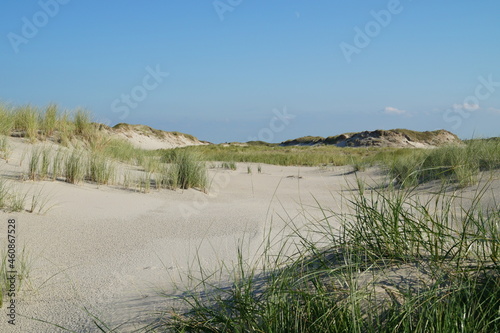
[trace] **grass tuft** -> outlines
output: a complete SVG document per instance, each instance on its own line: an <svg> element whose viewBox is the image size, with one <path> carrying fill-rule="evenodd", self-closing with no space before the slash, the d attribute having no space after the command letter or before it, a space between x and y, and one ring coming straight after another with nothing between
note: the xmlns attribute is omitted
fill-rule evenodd
<svg viewBox="0 0 500 333"><path fill-rule="evenodd" d="M207 173L205 164L199 161L196 155L187 150L175 149L168 156L165 162L172 163L168 168L172 185L175 185L182 189L197 188L203 191L207 189Z"/></svg>
<svg viewBox="0 0 500 333"><path fill-rule="evenodd" d="M115 168L113 164L106 157L101 154L96 153L92 153L89 160L88 170L87 177L89 181L97 183L99 185L105 185L113 183L115 175Z"/></svg>
<svg viewBox="0 0 500 333"><path fill-rule="evenodd" d="M45 137L52 137L54 134L57 127L58 117L58 112L57 105L55 104L51 104L46 108L41 125L41 129Z"/></svg>
<svg viewBox="0 0 500 333"><path fill-rule="evenodd" d="M65 169L64 173L66 182L73 184L77 184L83 181L85 176L86 168L82 150L74 149L65 161Z"/></svg>
<svg viewBox="0 0 500 333"><path fill-rule="evenodd" d="M39 110L32 106L28 105L15 109L14 114L14 126L15 130L19 131L24 133L27 138L33 143L36 142L38 136L39 122Z"/></svg>
<svg viewBox="0 0 500 333"><path fill-rule="evenodd" d="M5 160L7 163L9 159L12 152L11 147L10 148L8 137L3 135L0 135L0 158Z"/></svg>

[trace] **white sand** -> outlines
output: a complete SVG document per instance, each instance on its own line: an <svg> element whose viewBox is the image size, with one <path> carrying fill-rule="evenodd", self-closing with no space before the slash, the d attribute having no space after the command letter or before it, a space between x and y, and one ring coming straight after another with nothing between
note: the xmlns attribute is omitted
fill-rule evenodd
<svg viewBox="0 0 500 333"><path fill-rule="evenodd" d="M303 213L303 208L309 215L321 217L316 201L330 209L339 210L342 203L340 192L356 185L354 174L347 174L349 166L327 169L262 165L263 174L257 174L257 165L252 165L253 173L247 175L247 164L239 164L236 171L214 169L209 172L213 179L212 188L207 195L194 190L181 191L157 190L144 194L110 186L73 185L58 181L37 182L10 180L10 184L24 191L40 189L50 197L50 205L55 204L45 215L0 212L3 230L0 234L0 246L6 245L6 218L15 217L18 227L17 248L25 247L31 260L29 283L17 300L17 319L15 328L7 324L6 315L0 321L0 332L63 332L53 326L29 318L34 318L60 325L78 332L90 332L97 331L85 309L113 326L128 322L120 331L126 331L152 318L154 311L167 310L170 302L157 294L159 290L174 291L173 282L181 282L180 275L198 267L197 256L204 267L214 270L222 260L230 266L237 258L237 244L244 244L243 255L252 259L262 242L266 227L272 221L276 230L291 218L298 225L311 222ZM8 164L0 167L1 174L13 176L20 172L19 161L23 145L16 141L16 152ZM370 182L382 182L383 178L375 169L359 174Z"/></svg>

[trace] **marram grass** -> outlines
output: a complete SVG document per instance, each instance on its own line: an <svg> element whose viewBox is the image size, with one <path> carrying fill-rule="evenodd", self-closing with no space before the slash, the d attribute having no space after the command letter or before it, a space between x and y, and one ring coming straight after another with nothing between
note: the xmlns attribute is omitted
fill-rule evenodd
<svg viewBox="0 0 500 333"><path fill-rule="evenodd" d="M412 190L390 190L366 192L345 198L350 202L343 212L324 210L324 219L311 221L306 231L290 224L293 236L273 250L272 242L264 241L264 254L259 265L248 265L239 251L237 267L229 268L230 283L220 283L206 267L200 267L201 279L189 274L188 280L193 282L179 295L174 296L180 307L159 315L158 319L146 328L148 332L426 332L500 332L500 238L498 205L485 210L478 204L486 189L481 189L470 207L463 207L457 214L455 198L444 191L424 200ZM391 273L403 269L409 274L404 280ZM285 254L287 246L297 249L294 255ZM314 240L307 235L315 234Z"/></svg>

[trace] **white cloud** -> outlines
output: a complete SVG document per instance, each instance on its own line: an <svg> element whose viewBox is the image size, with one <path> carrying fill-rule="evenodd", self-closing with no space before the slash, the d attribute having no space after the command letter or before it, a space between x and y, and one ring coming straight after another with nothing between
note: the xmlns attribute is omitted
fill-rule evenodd
<svg viewBox="0 0 500 333"><path fill-rule="evenodd" d="M492 111L491 112L500 114L500 108L489 107L488 110L488 111Z"/></svg>
<svg viewBox="0 0 500 333"><path fill-rule="evenodd" d="M470 111L474 111L479 109L480 108L478 104L472 104L464 103L462 104L453 104L453 109L458 110L462 109Z"/></svg>
<svg viewBox="0 0 500 333"><path fill-rule="evenodd" d="M389 107L385 107L384 112L385 114L394 115L400 115L407 114L407 111L405 110L401 110L393 107L387 106Z"/></svg>

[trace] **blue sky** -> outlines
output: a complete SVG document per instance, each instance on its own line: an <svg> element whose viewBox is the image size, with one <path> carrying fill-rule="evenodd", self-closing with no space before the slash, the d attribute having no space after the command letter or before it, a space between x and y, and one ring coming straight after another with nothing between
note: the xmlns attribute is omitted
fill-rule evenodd
<svg viewBox="0 0 500 333"><path fill-rule="evenodd" d="M92 112L96 120L113 125L120 122L145 124L159 129L186 132L211 142L262 140L275 142L306 135L329 136L345 132L380 129L405 128L416 130L448 129L463 138L500 136L500 1L405 0L374 1L322 0L172 0L168 1L96 0L42 0L38 1L9 1L2 4L0 20L0 47L2 59L0 63L0 101L16 105L30 103L42 107L53 101L65 109L86 108Z"/></svg>

